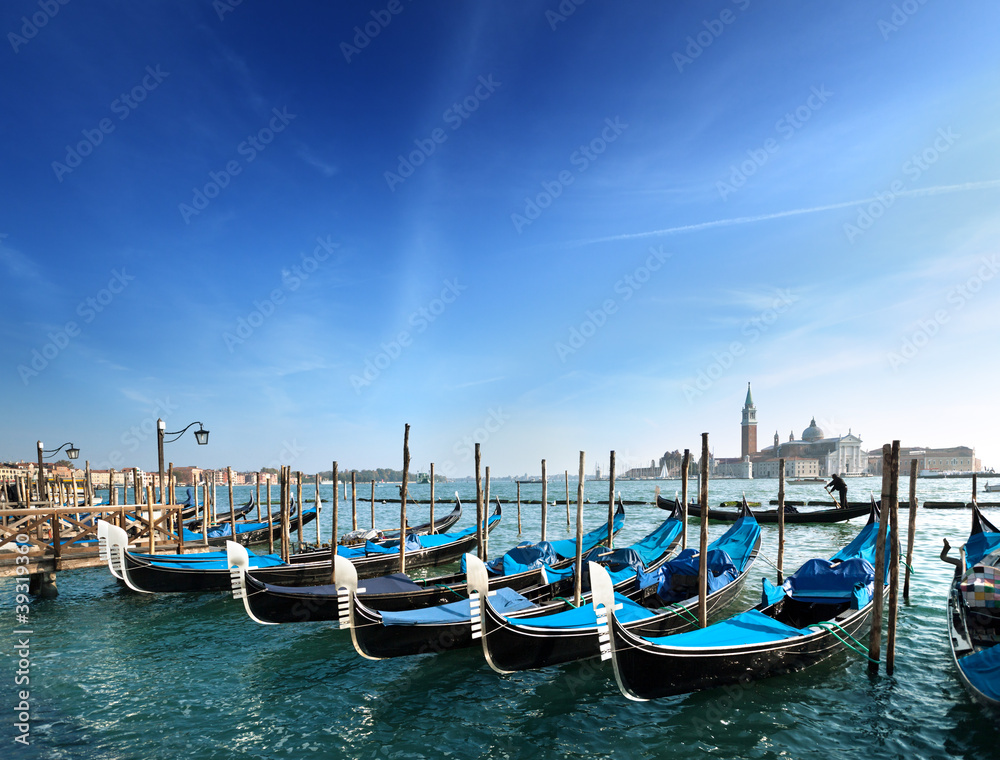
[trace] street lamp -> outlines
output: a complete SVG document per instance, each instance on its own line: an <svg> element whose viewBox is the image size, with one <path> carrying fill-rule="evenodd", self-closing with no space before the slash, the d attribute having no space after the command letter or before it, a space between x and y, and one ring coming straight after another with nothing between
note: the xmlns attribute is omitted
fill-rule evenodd
<svg viewBox="0 0 1000 760"><path fill-rule="evenodd" d="M163 499L164 489L164 453L163 449L164 443L169 443L177 440L189 429L196 424L200 427L194 434L198 445L206 445L208 441L209 431L204 429L202 422L192 422L180 431L172 432L165 432L165 422L160 418L157 422L158 462L159 473L160 495L161 500ZM168 440L164 440L165 436L176 436Z"/></svg>
<svg viewBox="0 0 1000 760"><path fill-rule="evenodd" d="M46 496L46 492L43 467L43 459L53 457L65 448L68 458L72 460L76 460L81 452L71 443L65 443L57 448L50 450L44 450L42 441L37 441L38 467L38 483L39 499L44 500Z"/></svg>

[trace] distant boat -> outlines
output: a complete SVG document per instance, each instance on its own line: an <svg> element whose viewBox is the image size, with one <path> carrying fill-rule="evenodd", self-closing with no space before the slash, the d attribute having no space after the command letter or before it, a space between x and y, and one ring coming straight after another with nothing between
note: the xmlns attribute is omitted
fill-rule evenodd
<svg viewBox="0 0 1000 760"><path fill-rule="evenodd" d="M1000 483L992 484L986 483L983 487L984 492L1000 492Z"/></svg>
<svg viewBox="0 0 1000 760"><path fill-rule="evenodd" d="M823 484L827 481L823 478L817 478L803 478L793 479L786 482L791 485L806 484Z"/></svg>

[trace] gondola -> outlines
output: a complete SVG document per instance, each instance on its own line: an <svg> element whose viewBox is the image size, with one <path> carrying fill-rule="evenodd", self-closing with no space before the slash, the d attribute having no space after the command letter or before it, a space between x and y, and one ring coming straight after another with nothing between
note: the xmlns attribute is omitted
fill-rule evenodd
<svg viewBox="0 0 1000 760"><path fill-rule="evenodd" d="M848 637L861 636L869 626L874 593L886 593L886 576L876 582L873 565L878 530L877 509L873 499L868 523L854 540L830 560L810 559L778 588L765 579L762 601L755 608L702 629L660 637L645 637L632 633L618 617L611 579L600 567L592 568L595 604L599 606L599 625L607 643L601 656L612 659L617 683L626 698L644 700L702 690L800 670L840 651ZM890 538L886 540L887 552L895 542ZM605 614L608 632L603 631Z"/></svg>
<svg viewBox="0 0 1000 760"><path fill-rule="evenodd" d="M358 596L356 580L351 576L350 568L338 565L338 580L347 588L348 623L356 651L368 660L452 650L474 645L480 626L479 608L486 593L505 614L536 616L567 608L565 596L573 594L574 567L567 568L555 581L519 591L503 587L490 590L486 565L475 556L466 555L469 577L468 598L422 609L398 611L374 611ZM680 519L673 515L642 541L626 549L610 552L603 546L594 547L588 555L601 557L602 561L614 561L630 551L641 563L653 569L663 564L674 553L682 527ZM636 569L627 565L620 573L619 586L625 594L635 582Z"/></svg>
<svg viewBox="0 0 1000 760"><path fill-rule="evenodd" d="M234 597L242 600L248 615L257 622L264 624L337 620L346 615L346 607L342 607L344 597L337 592L341 583L312 586L275 585L264 581L255 572L243 575L234 586ZM466 575L463 571L429 578L415 579L400 573L367 579L360 596L366 606L374 610L398 611L436 606L467 597ZM509 574L490 577L490 588L508 588L516 591L536 587L547 582L543 568L536 567ZM561 559L551 566L557 572L561 572L572 563L576 553L575 539L550 543L560 552ZM601 527L583 536L583 552L590 551L608 536L608 526L605 522ZM624 509L620 504L614 516L612 530L616 534L624 524Z"/></svg>
<svg viewBox="0 0 1000 760"><path fill-rule="evenodd" d="M955 574L951 584L948 602L948 630L953 658L960 680L976 700L993 708L1000 708L1000 594L1000 531L981 514L978 505L974 504L971 533L957 560L945 558L949 548L947 539L941 557L955 565Z"/></svg>
<svg viewBox="0 0 1000 760"><path fill-rule="evenodd" d="M470 569L470 582L479 590L483 650L490 668L500 673L542 668L576 660L598 657L602 652L594 603L586 603L575 609L565 604L553 613L537 616L505 615L474 581L476 577ZM636 635L649 637L666 635L690 628L697 623L697 582L699 559L697 550L689 548L655 572L622 582L620 574L613 574L615 603L622 608L617 613L622 626ZM743 515L724 535L709 545L707 564L710 573L706 605L709 613L727 604L739 593L760 549L760 527L744 501Z"/></svg>
<svg viewBox="0 0 1000 760"><path fill-rule="evenodd" d="M188 488L188 499L186 503L179 505L183 507L181 514L186 527L190 530L195 531L200 530L202 522L198 517L202 507L193 503L193 495ZM254 495L252 492L248 501L234 510L228 512L215 515L214 520L217 525L232 519L241 520L257 506Z"/></svg>
<svg viewBox="0 0 1000 760"><path fill-rule="evenodd" d="M281 517L276 513L272 513L262 521L235 521L236 532L234 536L232 522L218 522L207 530L207 543L203 534L184 528L184 541L193 544L207 544L213 546L224 546L228 540L234 540L245 545L267 542L270 538L276 541L281 539L283 532ZM292 513L289 519L289 527L292 532L316 519L318 513L314 507Z"/></svg>
<svg viewBox="0 0 1000 760"><path fill-rule="evenodd" d="M111 525L108 529L109 553L118 541L120 555L115 567L117 576L131 589L146 592L164 592L230 590L232 586L229 564L225 559L215 564L193 561L178 562L171 558L135 554L127 550L127 537L114 533ZM457 559L475 544L475 525L461 531L422 537L407 535L407 566L413 569L441 564ZM315 561L261 565L254 570L264 582L276 585L286 584L299 586L328 581L333 570L328 551L325 559ZM359 574L381 575L398 566L399 558L398 541L359 547L338 547L338 557L348 553ZM488 525L491 532L501 520L499 509L489 518Z"/></svg>
<svg viewBox="0 0 1000 760"><path fill-rule="evenodd" d="M818 523L823 524L840 522L867 515L870 509L869 505L859 505L846 508L838 508L804 511L792 511L786 508L783 518L786 524ZM709 519L713 521L734 522L741 516L740 510L729 510L709 507ZM761 524L779 522L777 509L754 512L756 519ZM663 497L657 494L656 499L657 506L663 509L673 509L675 501ZM690 503L688 507L688 517L700 517L701 511L699 503Z"/></svg>

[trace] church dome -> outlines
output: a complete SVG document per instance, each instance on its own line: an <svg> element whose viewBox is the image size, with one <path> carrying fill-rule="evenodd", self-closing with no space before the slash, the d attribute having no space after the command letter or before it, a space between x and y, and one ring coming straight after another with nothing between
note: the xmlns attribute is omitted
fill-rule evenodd
<svg viewBox="0 0 1000 760"><path fill-rule="evenodd" d="M804 430L802 434L802 440L808 442L822 440L825 436L824 432L816 424L815 418L813 416L809 427Z"/></svg>

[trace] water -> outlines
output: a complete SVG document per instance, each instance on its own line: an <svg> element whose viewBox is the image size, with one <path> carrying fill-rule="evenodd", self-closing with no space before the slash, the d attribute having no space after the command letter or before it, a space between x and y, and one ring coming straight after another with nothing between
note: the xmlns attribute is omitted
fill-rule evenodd
<svg viewBox="0 0 1000 760"><path fill-rule="evenodd" d="M952 671L943 612L951 568L937 559L944 536L957 548L969 534L968 511L920 510L909 604L900 608L896 675L870 679L861 656L848 651L805 671L756 683L643 703L621 697L607 663L587 662L500 677L488 668L479 649L376 662L357 657L347 634L326 623L261 626L250 621L240 604L224 594L136 595L120 588L104 567L61 575L59 598L30 602L30 685L14 686L14 583L0 580L3 626L8 630L0 692L5 716L0 728L3 757L60 759L179 758L439 758L444 757L547 758L835 758L846 757L999 757L993 720L969 699ZM856 534L864 519L840 525L787 527L786 568L792 570L811 556L829 556ZM710 504L738 497L766 501L776 494L776 481L714 481ZM666 516L653 506L632 506L617 544L639 539ZM960 500L968 495L970 480L919 482L919 499ZM12 743L17 689L30 688L30 747ZM758 599L761 576L774 577L774 568L760 559L732 609L751 607ZM517 542L516 510L510 507L490 541L494 552ZM459 489L467 511L458 527L469 525L475 509L471 484L439 485L438 498ZM567 537L565 506L549 510L549 538ZM538 537L540 507L522 507L523 538ZM821 486L788 486L788 499L827 499ZM653 483L620 483L624 498L652 498ZM398 505L376 505L376 524L387 528L398 522ZM776 526L763 526L762 555L777 560ZM586 505L586 530L606 519L606 505ZM867 479L849 482L852 501L880 483ZM607 484L588 483L587 499L607 499ZM350 529L350 503L340 502L340 530ZM494 483L492 491L506 499L516 492L512 483ZM369 502L359 501L359 526L370 526ZM322 512L321 537L330 539L330 509ZM425 520L426 507L410 509L410 521ZM398 494L397 486L379 485L377 496ZM523 496L536 498L541 486L523 486ZM549 489L550 498L566 496L562 483ZM670 480L659 484L668 496L680 485ZM237 487L234 500L245 501L251 488ZM418 499L429 487L411 486ZM225 489L219 489L220 509L225 510ZM713 539L726 527L711 525ZM328 505L330 485L320 491ZM697 522L688 535L697 542ZM303 489L310 504L312 486Z"/></svg>

